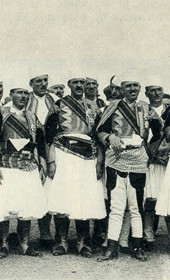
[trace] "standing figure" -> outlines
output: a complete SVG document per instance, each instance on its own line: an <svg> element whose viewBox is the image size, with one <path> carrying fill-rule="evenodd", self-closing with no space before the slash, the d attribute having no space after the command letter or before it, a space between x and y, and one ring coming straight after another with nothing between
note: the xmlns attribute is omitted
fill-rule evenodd
<svg viewBox="0 0 170 280"><path fill-rule="evenodd" d="M98 85L97 80L96 80L92 78L86 78L85 89L85 97L82 101L82 102L89 117L93 122L95 121L93 128L95 130L100 119L102 114L101 110L98 103L96 99L96 97L98 93ZM105 240L106 236L106 224L107 222L105 217L104 219L100 220L98 219L94 220L93 236L92 237L93 248L96 249L100 248ZM102 159L97 163L98 175L99 173L101 178L104 172L104 161L105 153L104 155L104 150L100 145L100 151Z"/></svg>
<svg viewBox="0 0 170 280"><path fill-rule="evenodd" d="M124 96L124 100L118 100L112 101L103 114L98 126L98 135L99 139L107 148L106 154L105 167L112 167L115 171L115 176L113 178L111 196L111 211L109 216L108 239L108 244L106 252L98 261L113 259L118 257L118 242L121 230L124 213L127 204L130 213L132 233L133 243L133 251L134 257L141 261L145 261L146 257L141 247L142 245L143 230L141 214L142 214L143 192L145 184L145 174L147 170L147 165L148 157L144 145L145 139L147 136L146 126L144 117L145 103L141 102L136 102L141 88L140 84L135 81L125 81L121 83Z"/></svg>
<svg viewBox="0 0 170 280"><path fill-rule="evenodd" d="M163 104L163 99L164 95L163 88L159 86L152 85L145 88L145 94L149 100L149 108L148 117L149 125L151 129L150 134L150 139L149 143L152 156L150 159L150 165L146 177L145 198L146 198L144 206L145 210L144 215L144 240L145 250L149 251L153 250L153 246L155 239L154 225L155 219L155 207L160 190L160 187L163 181L167 163L168 162L170 145L169 140L170 122L170 105ZM165 220L170 233L170 227L169 220L167 217Z"/></svg>
<svg viewBox="0 0 170 280"><path fill-rule="evenodd" d="M54 177L47 193L49 212L54 214L54 220L56 229L55 244L52 250L52 254L56 256L66 254L68 249L68 245L67 241L68 237L69 219L75 219L77 237L77 250L80 255L86 257L91 257L92 253L90 246L89 231L89 219L101 219L105 217L104 192L101 180L97 180L101 175L96 173L96 167L100 161L100 154L94 140L93 126L96 120L91 116L91 112L87 109L82 101L85 83L86 81L82 78L75 78L68 81L68 85L71 90L71 96L66 96L60 100L59 107L55 105L52 108L46 123L46 139L50 149L47 167L49 177ZM98 162L96 162L96 152Z"/></svg>
<svg viewBox="0 0 170 280"><path fill-rule="evenodd" d="M29 99L27 105L27 110L28 110L36 114L39 120L44 127L44 125L45 121L48 114L49 110L54 102L54 101L51 95L47 92L48 82L48 76L49 75L45 74L32 78L30 81L30 85L34 91L30 93ZM40 240L39 244L41 248L47 248L52 245L51 244L52 242L50 230L51 216L52 215L48 214L46 216L41 219L38 220L38 224L40 232Z"/></svg>
<svg viewBox="0 0 170 280"><path fill-rule="evenodd" d="M41 181L39 170L41 166L45 167L45 148L44 135L40 124L35 114L25 111L25 107L29 97L29 93L26 89L20 88L16 88L10 90L10 96L12 100L12 107L1 107L0 117L1 121L0 124L1 128L0 139L0 165L2 168L3 177L1 189L1 202L2 212L5 220L2 223L2 247L0 253L0 257L6 257L9 252L8 242L7 239L9 232L9 220L12 216L18 218L18 222L17 231L20 243L19 252L22 254L36 257L42 255L41 253L34 251L33 247L29 246L29 240L31 221L32 218L40 219L46 214L48 210L45 196Z"/></svg>
<svg viewBox="0 0 170 280"><path fill-rule="evenodd" d="M129 249L129 245L130 225L130 217L129 212L127 206L126 208L123 220L122 228L119 239L119 248L122 253L129 254L130 250ZM113 82L114 77L115 79L115 74L110 80L110 84L105 88L104 87L103 93L105 94L106 98L106 104L109 105L113 100L122 99L123 99L123 92L121 87ZM113 187L113 179L115 175L116 177L115 171L114 169L108 166L106 168L106 182L107 194L106 207L107 211L106 228L105 230L107 234L108 228L108 224L110 209L111 195L111 191ZM106 246L107 242L107 239L106 242L102 245Z"/></svg>

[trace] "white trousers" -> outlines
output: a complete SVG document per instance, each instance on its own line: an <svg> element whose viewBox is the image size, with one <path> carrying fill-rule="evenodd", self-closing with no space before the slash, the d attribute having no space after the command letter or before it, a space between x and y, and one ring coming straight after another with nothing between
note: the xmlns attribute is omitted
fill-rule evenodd
<svg viewBox="0 0 170 280"><path fill-rule="evenodd" d="M129 178L129 174L126 178L123 178L118 175L117 174L117 178L116 187L112 190L111 195L111 211L109 217L108 238L117 241L119 240L120 233L121 231L124 213L127 204L129 210L131 222L132 233L132 237L138 238L142 238L143 235L142 222L141 216L139 212L137 201L136 190L131 186Z"/></svg>

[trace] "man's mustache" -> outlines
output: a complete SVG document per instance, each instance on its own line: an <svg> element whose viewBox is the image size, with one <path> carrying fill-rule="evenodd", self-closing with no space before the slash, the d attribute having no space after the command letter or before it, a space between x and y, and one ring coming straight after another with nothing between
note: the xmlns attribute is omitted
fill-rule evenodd
<svg viewBox="0 0 170 280"><path fill-rule="evenodd" d="M78 86L77 88L76 86L76 90L83 90L82 87Z"/></svg>

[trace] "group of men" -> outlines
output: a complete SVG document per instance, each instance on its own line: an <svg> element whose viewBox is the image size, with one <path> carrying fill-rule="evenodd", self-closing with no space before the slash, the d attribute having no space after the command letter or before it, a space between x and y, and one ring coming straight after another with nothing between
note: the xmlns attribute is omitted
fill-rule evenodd
<svg viewBox="0 0 170 280"><path fill-rule="evenodd" d="M99 97L97 80L90 78L73 78L68 81L68 86L72 92L64 97L64 85L58 84L48 88L48 75L41 75L31 79L29 84L32 88L32 92L22 88L11 89L8 102L1 106L0 115L0 165L1 169L0 222L2 245L0 251L0 258L8 257L9 251L9 246L8 242L10 217L18 218L17 232L19 241L19 253L33 257L42 256L41 252L35 250L29 243L31 219L38 219L41 247L51 244L50 222L53 214L55 227L55 240L51 250L54 257L68 253L68 235L70 219L75 220L77 239L77 251L81 256L91 258L94 248L101 246L102 250L98 257L98 261L104 261L117 258L119 249L124 253L130 253L137 259L141 261L147 261L145 251L152 251L155 238L155 208L158 203L157 214L166 216L167 227L170 231L170 202L167 195L170 190L170 185L166 185L166 206L164 199L164 189L161 182L166 181L170 143L170 106L163 103L164 92L162 87L153 85L147 86L145 93L150 102L137 101L141 87L138 81L122 81L120 85L114 84L111 78L110 85L104 89L107 105ZM92 237L90 235L90 220L94 220L94 227ZM131 236L131 251L129 247L129 236Z"/></svg>

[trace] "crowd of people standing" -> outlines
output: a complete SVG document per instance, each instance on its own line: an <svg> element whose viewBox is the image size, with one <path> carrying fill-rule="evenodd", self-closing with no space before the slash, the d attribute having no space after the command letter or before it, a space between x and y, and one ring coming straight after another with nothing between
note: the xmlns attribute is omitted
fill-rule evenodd
<svg viewBox="0 0 170 280"><path fill-rule="evenodd" d="M5 258L10 254L9 241L9 224L11 218L17 218L17 226L18 250L19 254L37 257L42 257L42 248L48 246L54 256L60 256L68 253L68 235L70 220L74 219L77 237L77 251L80 256L90 258L95 250L99 250L98 261L105 261L118 258L118 251L131 255L140 261L147 261L146 252L154 249L156 223L159 215L165 216L168 232L170 236L170 186L168 176L169 168L170 128L170 96L164 93L163 87L159 85L149 85L145 87L145 92L148 102L139 100L141 86L138 81L122 81L120 85L113 83L114 76L110 79L110 83L103 91L106 98L105 102L99 97L97 80L90 78L71 78L67 84L70 90L70 94L64 95L65 85L59 84L48 87L48 75L44 74L31 79L28 85L32 88L31 92L24 88L12 88L3 105L1 102L0 113L0 226L2 244L0 250L0 258ZM39 251L35 250L29 241L31 224L31 219L37 219L40 233ZM52 216L54 220L55 230L55 239L52 245L50 227ZM93 232L90 236L90 220L93 220ZM3 94L3 83L0 83L1 99Z"/></svg>

